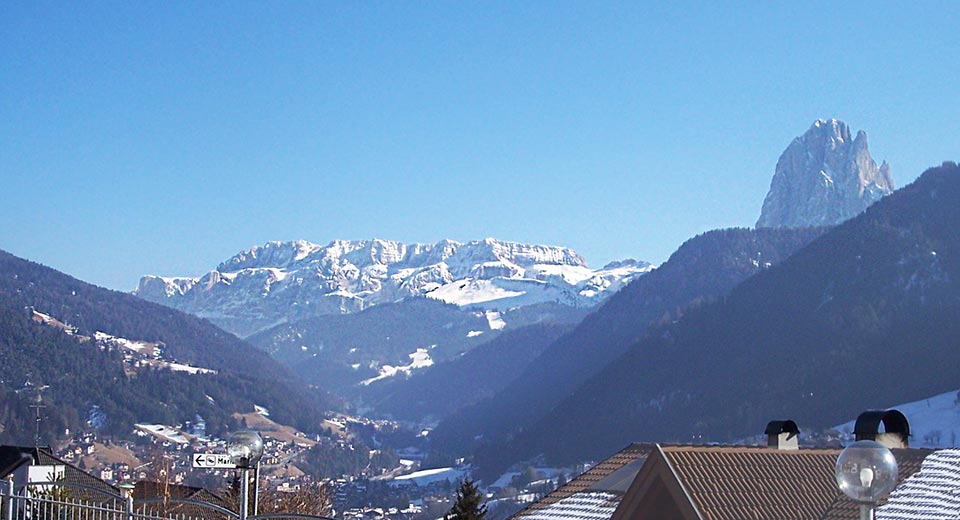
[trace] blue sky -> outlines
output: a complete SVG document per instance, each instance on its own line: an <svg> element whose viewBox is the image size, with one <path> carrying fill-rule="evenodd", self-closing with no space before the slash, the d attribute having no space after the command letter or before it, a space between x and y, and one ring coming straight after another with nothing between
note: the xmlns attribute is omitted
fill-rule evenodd
<svg viewBox="0 0 960 520"><path fill-rule="evenodd" d="M594 267L627 256L661 263L686 239L712 228L753 225L780 153L818 117L836 117L869 134L873 157L890 162L897 185L907 184L929 166L960 158L959 3L834 2L775 7L775 2L726 3L642 2L70 2L8 1L0 7L0 248L106 287L131 291L142 274L199 275L239 251L270 240L383 238L414 242L495 238L573 247Z"/></svg>

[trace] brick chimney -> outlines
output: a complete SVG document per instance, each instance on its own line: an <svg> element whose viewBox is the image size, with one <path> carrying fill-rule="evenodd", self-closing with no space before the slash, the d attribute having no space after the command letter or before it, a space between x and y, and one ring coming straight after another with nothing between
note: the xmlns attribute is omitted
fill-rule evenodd
<svg viewBox="0 0 960 520"><path fill-rule="evenodd" d="M905 416L898 410L893 409L889 410L869 410L860 414L856 421L854 431L856 440L873 440L891 449L900 448L908 448L910 432L909 423Z"/></svg>
<svg viewBox="0 0 960 520"><path fill-rule="evenodd" d="M781 450L798 450L799 429L795 422L791 420L775 420L769 422L764 432L768 437L768 447Z"/></svg>

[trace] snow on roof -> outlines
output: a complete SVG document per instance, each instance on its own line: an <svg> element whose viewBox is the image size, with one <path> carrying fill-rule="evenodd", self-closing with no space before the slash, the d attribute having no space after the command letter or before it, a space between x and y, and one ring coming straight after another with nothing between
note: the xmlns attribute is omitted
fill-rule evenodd
<svg viewBox="0 0 960 520"><path fill-rule="evenodd" d="M910 476L890 494L886 504L876 510L876 520L955 520L960 517L960 449L950 449L933 452L924 459L920 471Z"/></svg>
<svg viewBox="0 0 960 520"><path fill-rule="evenodd" d="M544 508L531 511L523 515L523 520L555 520L575 518L585 520L610 520L619 503L621 497L617 494L602 492L580 492L565 498Z"/></svg>

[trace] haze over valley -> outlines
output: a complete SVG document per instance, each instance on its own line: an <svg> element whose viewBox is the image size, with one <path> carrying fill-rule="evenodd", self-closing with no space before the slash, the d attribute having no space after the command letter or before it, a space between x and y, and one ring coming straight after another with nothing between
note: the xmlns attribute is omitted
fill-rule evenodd
<svg viewBox="0 0 960 520"><path fill-rule="evenodd" d="M144 481L240 502L236 468L203 466L225 454L232 434L253 429L267 446L257 476L270 506L314 497L297 510L345 520L445 518L470 499L487 504L486 520L572 518L607 520L664 479L680 478L689 449L692 471L709 467L697 450L836 450L862 437L861 411L899 409L909 421L910 449L960 449L960 170L956 158L960 91L946 73L960 66L956 6L831 5L797 6L506 4L275 4L51 5L14 2L0 15L0 113L0 468L20 480L24 454L75 470L107 487ZM712 489L683 495L714 504L731 497ZM903 459L902 454L904 480L921 470L920 460Z"/></svg>

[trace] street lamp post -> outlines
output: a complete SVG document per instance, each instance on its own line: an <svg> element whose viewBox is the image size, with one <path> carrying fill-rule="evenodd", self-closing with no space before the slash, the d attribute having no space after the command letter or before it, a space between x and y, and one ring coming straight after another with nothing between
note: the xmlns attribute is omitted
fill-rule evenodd
<svg viewBox="0 0 960 520"><path fill-rule="evenodd" d="M873 520L875 508L880 499L893 490L896 485L898 473L897 462L892 452L880 443L869 440L860 440L846 447L839 455L835 469L836 480L840 490L860 505L860 520Z"/></svg>
<svg viewBox="0 0 960 520"><path fill-rule="evenodd" d="M250 469L257 466L263 453L263 441L259 433L251 430L241 430L232 434L228 440L227 451L236 467L242 471L242 477L240 513L240 520L246 520L248 515L249 473Z"/></svg>
<svg viewBox="0 0 960 520"><path fill-rule="evenodd" d="M134 516L133 494L134 496L135 485L129 482L125 482L119 485L120 489L125 501L126 513L127 513L126 520L133 520Z"/></svg>
<svg viewBox="0 0 960 520"><path fill-rule="evenodd" d="M258 515L259 497L259 489L260 467L260 461L258 461L255 468L254 473L254 485L253 508L253 514L254 516Z"/></svg>

